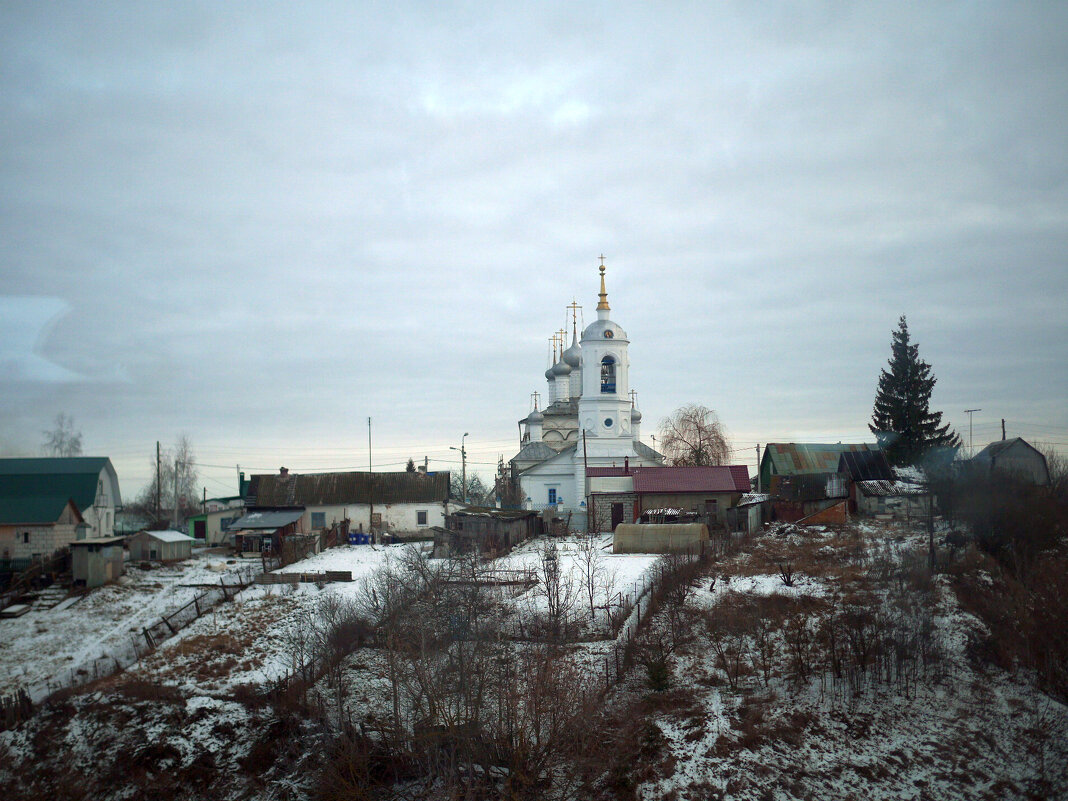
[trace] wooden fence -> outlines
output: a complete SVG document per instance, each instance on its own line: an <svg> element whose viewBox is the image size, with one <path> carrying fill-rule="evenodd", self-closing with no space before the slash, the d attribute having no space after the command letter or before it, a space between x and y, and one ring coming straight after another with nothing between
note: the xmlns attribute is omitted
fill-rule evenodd
<svg viewBox="0 0 1068 801"><path fill-rule="evenodd" d="M300 573L296 572L278 573L263 573L256 576L255 583L263 585L276 584L321 583L348 582L353 581L351 571L325 571L316 573Z"/></svg>

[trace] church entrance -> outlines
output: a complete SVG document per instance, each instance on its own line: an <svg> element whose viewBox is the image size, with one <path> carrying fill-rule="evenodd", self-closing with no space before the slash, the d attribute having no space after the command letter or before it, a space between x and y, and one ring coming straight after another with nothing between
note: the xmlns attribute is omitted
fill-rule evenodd
<svg viewBox="0 0 1068 801"><path fill-rule="evenodd" d="M623 515L624 503L613 503L611 510L611 528L614 533L615 528L623 522Z"/></svg>

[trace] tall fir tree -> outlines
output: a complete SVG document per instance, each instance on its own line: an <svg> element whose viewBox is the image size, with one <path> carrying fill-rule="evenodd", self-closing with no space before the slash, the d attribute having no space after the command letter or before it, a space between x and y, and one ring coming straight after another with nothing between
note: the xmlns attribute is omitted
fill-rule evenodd
<svg viewBox="0 0 1068 801"><path fill-rule="evenodd" d="M897 330L892 333L892 354L887 369L882 370L879 379L870 429L883 443L888 460L894 465L913 465L934 447L960 447L960 437L950 430L949 424L941 425L942 412L930 412L929 402L936 379L931 373L931 366L918 357L918 345L910 343L906 317L902 314Z"/></svg>

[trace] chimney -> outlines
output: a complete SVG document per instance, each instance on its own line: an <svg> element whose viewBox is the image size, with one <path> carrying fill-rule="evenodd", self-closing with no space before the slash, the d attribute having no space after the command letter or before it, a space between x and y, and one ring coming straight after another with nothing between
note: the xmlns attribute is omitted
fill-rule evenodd
<svg viewBox="0 0 1068 801"><path fill-rule="evenodd" d="M625 457L624 462L624 474L629 474L629 457Z"/></svg>

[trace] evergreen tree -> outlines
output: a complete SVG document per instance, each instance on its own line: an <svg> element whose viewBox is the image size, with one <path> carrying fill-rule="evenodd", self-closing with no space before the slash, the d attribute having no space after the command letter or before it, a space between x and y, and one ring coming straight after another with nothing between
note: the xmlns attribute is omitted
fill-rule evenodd
<svg viewBox="0 0 1068 801"><path fill-rule="evenodd" d="M929 402L936 379L931 373L931 366L918 357L918 345L910 343L906 317L902 314L897 331L893 331L892 352L888 369L883 369L880 374L870 430L878 436L891 463L899 465L913 464L933 447L959 447L961 443L959 436L950 430L949 424L941 425L942 413L929 411Z"/></svg>

